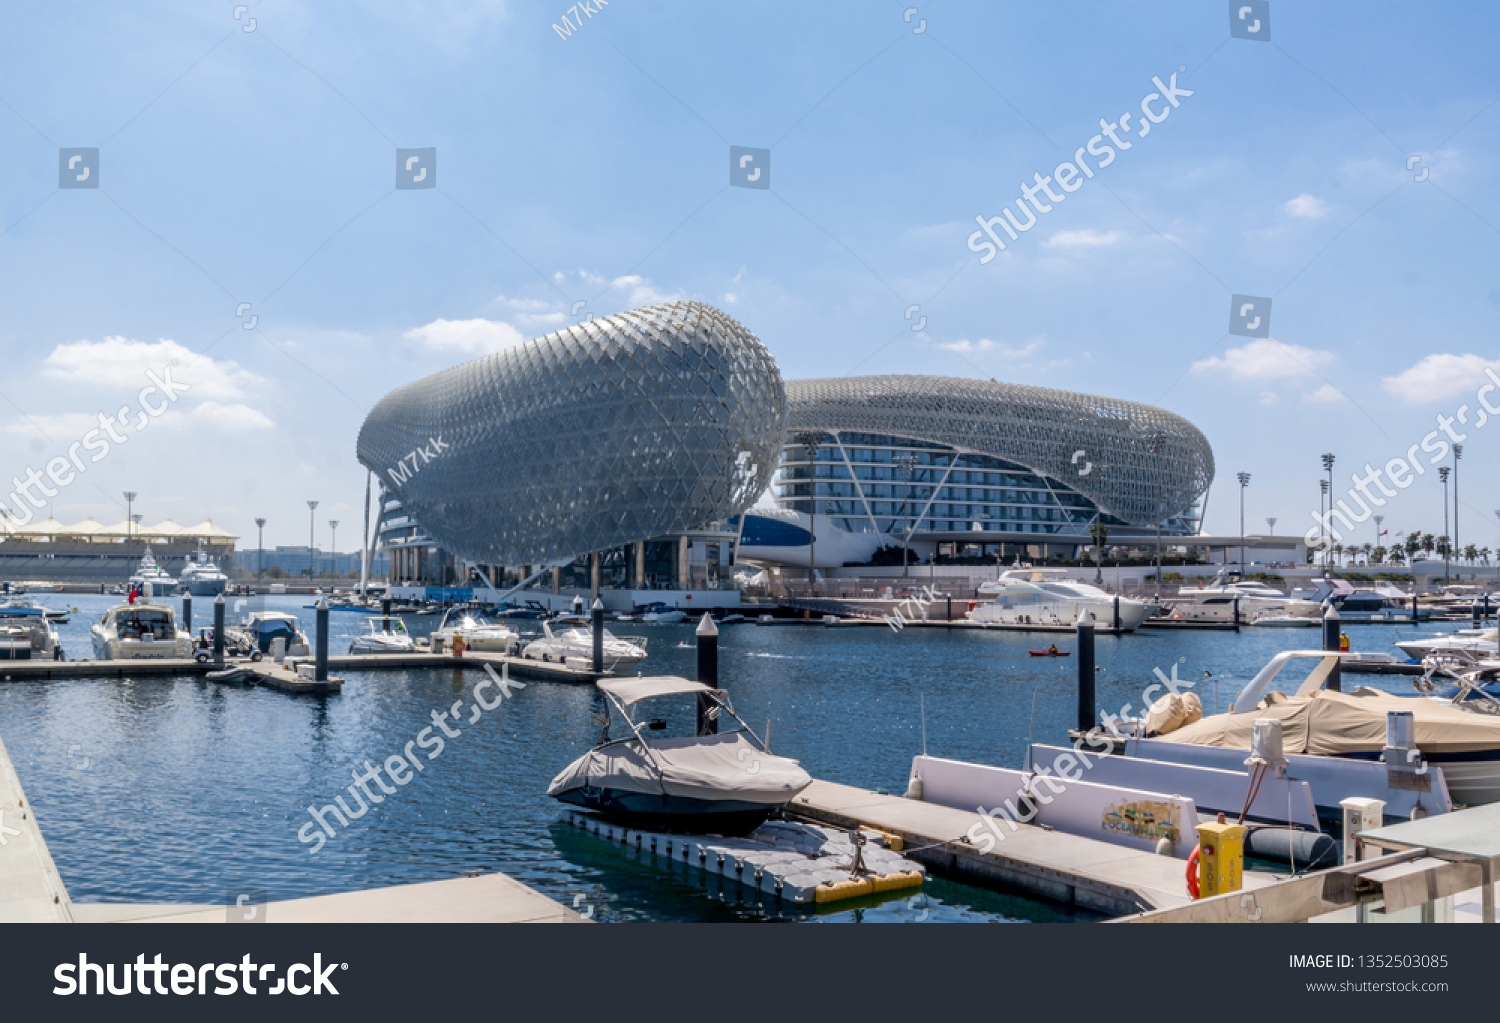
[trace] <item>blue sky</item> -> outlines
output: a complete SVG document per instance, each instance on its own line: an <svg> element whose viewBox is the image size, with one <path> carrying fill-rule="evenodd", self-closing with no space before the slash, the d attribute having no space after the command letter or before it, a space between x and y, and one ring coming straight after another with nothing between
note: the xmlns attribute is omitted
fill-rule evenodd
<svg viewBox="0 0 1500 1023"><path fill-rule="evenodd" d="M666 298L698 299L725 308L763 338L787 378L892 372L986 377L1157 403L1197 423L1213 444L1219 473L1207 509L1210 533L1237 530L1234 473L1251 472L1246 526L1303 532L1318 501L1319 453L1335 452L1340 490L1352 469L1401 455L1474 396L1500 362L1500 81L1492 61L1500 11L1478 5L1370 4L1312 8L1271 0L1271 43L1232 38L1224 2L1054 5L930 3L904 21L907 3L715 4L613 0L561 39L561 2L264 3L233 17L233 3L5 5L0 50L0 334L6 357L0 412L6 479L64 453L105 411L136 403L146 375L175 359L188 392L57 494L56 516L121 521L125 488L148 520L214 521L253 542L255 515L268 518L267 543L305 543L308 499L318 499L319 544L338 517L342 549L355 545L365 473L352 454L362 416L386 392L417 377L574 321ZM1176 71L1182 104L987 265L965 243L976 227L1120 116ZM1500 547L1494 429L1470 434L1462 466L1462 539ZM1440 528L1443 496L1430 472L1383 509L1391 531ZM1232 293L1274 298L1269 339L1226 335ZM770 190L728 188L729 145L771 148ZM437 189L395 190L396 148L437 147ZM58 189L59 147L99 147L98 189Z"/></svg>

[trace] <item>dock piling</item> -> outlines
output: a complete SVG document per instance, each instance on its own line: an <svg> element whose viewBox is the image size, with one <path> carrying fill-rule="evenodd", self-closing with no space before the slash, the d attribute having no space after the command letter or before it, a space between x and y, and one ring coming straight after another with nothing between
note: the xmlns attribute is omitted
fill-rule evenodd
<svg viewBox="0 0 1500 1023"><path fill-rule="evenodd" d="M596 674L603 673L604 607L601 600L596 597L592 606L592 669Z"/></svg>
<svg viewBox="0 0 1500 1023"><path fill-rule="evenodd" d="M389 597L381 599L381 612L383 616L389 617L391 613L392 602Z"/></svg>
<svg viewBox="0 0 1500 1023"><path fill-rule="evenodd" d="M1120 609L1120 597L1116 593L1113 598L1113 614L1112 627L1117 634L1121 628Z"/></svg>
<svg viewBox="0 0 1500 1023"><path fill-rule="evenodd" d="M1238 594L1233 597L1233 611L1234 631L1239 632L1241 627L1240 598Z"/></svg>
<svg viewBox="0 0 1500 1023"><path fill-rule="evenodd" d="M225 603L222 593L215 598L214 607L214 626L213 657L216 668L220 669L224 668L224 657Z"/></svg>
<svg viewBox="0 0 1500 1023"><path fill-rule="evenodd" d="M192 631L192 600L190 592L184 592L182 599L182 629L191 639Z"/></svg>
<svg viewBox="0 0 1500 1023"><path fill-rule="evenodd" d="M315 682L326 683L328 678L328 650L329 610L327 598L323 597L318 602L315 613Z"/></svg>
<svg viewBox="0 0 1500 1023"><path fill-rule="evenodd" d="M1085 733L1096 727L1095 674L1095 629L1093 623L1081 621L1077 623L1078 721L1078 730Z"/></svg>
<svg viewBox="0 0 1500 1023"><path fill-rule="evenodd" d="M1481 629L1481 606L1477 597L1471 605L1471 627L1476 630Z"/></svg>
<svg viewBox="0 0 1500 1023"><path fill-rule="evenodd" d="M1323 619L1323 650L1337 652L1340 648L1341 620L1336 608L1330 603ZM1331 671L1325 684L1328 691L1341 692L1341 664L1336 663Z"/></svg>
<svg viewBox="0 0 1500 1023"><path fill-rule="evenodd" d="M713 688L718 688L717 665L717 654L718 630L710 615L705 612L696 629L697 660L697 681ZM712 705L705 697L699 696L697 711L697 734L702 735L716 734L718 730L717 716L709 716Z"/></svg>

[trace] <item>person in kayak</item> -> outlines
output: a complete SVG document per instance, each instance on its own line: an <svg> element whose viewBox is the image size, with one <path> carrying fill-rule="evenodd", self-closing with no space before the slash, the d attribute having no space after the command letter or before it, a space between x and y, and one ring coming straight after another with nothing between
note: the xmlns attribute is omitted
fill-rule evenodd
<svg viewBox="0 0 1500 1023"><path fill-rule="evenodd" d="M1050 655L1057 655L1059 651L1058 647L1054 644L1049 647L1047 653Z"/></svg>

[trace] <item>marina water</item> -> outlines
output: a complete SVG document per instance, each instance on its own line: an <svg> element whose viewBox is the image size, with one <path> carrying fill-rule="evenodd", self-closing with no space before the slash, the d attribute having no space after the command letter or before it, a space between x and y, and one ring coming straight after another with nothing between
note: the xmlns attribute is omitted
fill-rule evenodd
<svg viewBox="0 0 1500 1023"><path fill-rule="evenodd" d="M559 807L544 794L551 777L598 740L606 706L593 687L531 682L455 737L421 774L331 839L315 856L296 838L310 805L328 805L351 784L351 771L399 752L478 681L476 670L339 671L347 682L341 695L320 699L208 682L188 676L56 681L0 681L0 730L74 900L222 904L230 887L262 889L271 901L499 870L600 921L1072 920L1067 911L1030 899L929 879L924 895L820 912L792 908L682 867L653 862L557 823ZM911 759L925 744L932 755L1019 768L1029 739L1062 745L1076 717L1075 667L1071 658L1032 658L1028 648L1073 647L1071 636L878 627L760 626L745 624L721 628L720 677L741 716L759 732L769 723L771 749L799 759L813 777L897 793L904 791ZM1207 714L1227 707L1241 686L1279 650L1319 646L1320 630L1247 629L1240 633L1151 630L1098 640L1098 708L1118 714L1162 673L1194 682ZM693 624L671 626L611 625L613 633L649 636L646 674L694 674ZM59 631L71 659L88 656L88 629L116 597L42 594L42 604L80 609ZM1382 650L1412 626L1349 626L1354 650ZM333 612L329 652L342 655L363 627L363 614ZM1345 690L1363 685L1410 694L1410 677L1345 675ZM297 613L311 635L314 617L306 596L265 597L266 608ZM439 616L408 617L413 635L425 635ZM195 627L212 622L212 603L194 601ZM1421 627L1433 634L1459 626L1445 623ZM1291 692L1296 675L1273 686Z"/></svg>

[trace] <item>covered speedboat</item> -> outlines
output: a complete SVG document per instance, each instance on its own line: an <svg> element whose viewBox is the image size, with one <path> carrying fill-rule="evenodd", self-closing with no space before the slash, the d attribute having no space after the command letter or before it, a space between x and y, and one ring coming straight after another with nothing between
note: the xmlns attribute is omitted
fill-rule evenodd
<svg viewBox="0 0 1500 1023"><path fill-rule="evenodd" d="M621 822L660 829L721 834L744 833L754 829L810 785L813 780L794 759L769 754L760 738L735 714L724 691L678 677L664 676L598 681L597 686L623 718L631 734L604 741L563 770L550 784L548 794L558 800L602 813ZM673 738L647 738L642 729L663 730L665 719L638 723L630 709L644 699L670 696L707 699L716 724L729 718L740 727L720 733Z"/></svg>

